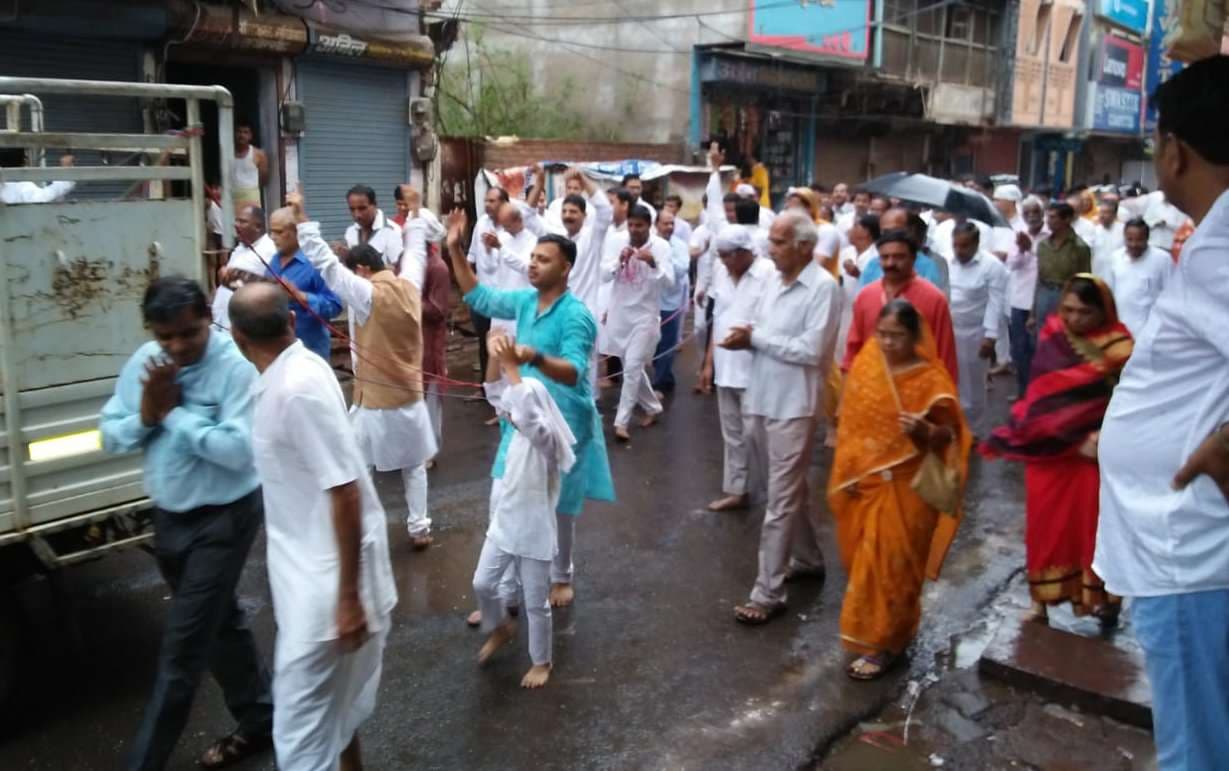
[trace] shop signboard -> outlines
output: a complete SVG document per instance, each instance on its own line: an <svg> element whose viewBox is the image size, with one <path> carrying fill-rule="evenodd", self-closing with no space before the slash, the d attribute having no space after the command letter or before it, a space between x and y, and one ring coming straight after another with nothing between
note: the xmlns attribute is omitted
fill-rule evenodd
<svg viewBox="0 0 1229 771"><path fill-rule="evenodd" d="M1140 134L1143 102L1140 91L1099 84L1091 84L1092 111L1090 123L1094 130L1126 134Z"/></svg>
<svg viewBox="0 0 1229 771"><path fill-rule="evenodd" d="M782 2L778 0L749 0L748 25L748 45L756 47L783 49L822 58L845 60L851 63L864 63L868 56L873 3L868 0L798 0L794 2Z"/></svg>
<svg viewBox="0 0 1229 771"><path fill-rule="evenodd" d="M1147 60L1145 68L1145 101L1147 102L1157 87L1182 69L1183 63L1170 58L1163 42L1164 32L1171 16L1176 16L1180 6L1180 0L1153 0L1152 17L1152 34L1149 39ZM1146 104L1144 120L1145 131L1151 132L1156 122L1156 113L1150 104Z"/></svg>
<svg viewBox="0 0 1229 771"><path fill-rule="evenodd" d="M1148 31L1150 0L1098 0L1098 15L1110 22L1141 36L1145 35ZM1165 0L1152 0L1159 3Z"/></svg>
<svg viewBox="0 0 1229 771"><path fill-rule="evenodd" d="M1144 52L1142 46L1111 33L1103 36L1098 71L1096 79L1099 84L1139 91L1143 81Z"/></svg>

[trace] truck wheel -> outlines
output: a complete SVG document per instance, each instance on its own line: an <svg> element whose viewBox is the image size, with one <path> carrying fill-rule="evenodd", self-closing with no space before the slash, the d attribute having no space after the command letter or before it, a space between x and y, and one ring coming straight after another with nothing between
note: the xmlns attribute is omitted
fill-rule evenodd
<svg viewBox="0 0 1229 771"><path fill-rule="evenodd" d="M16 689L19 667L21 636L18 611L15 599L7 589L0 589L0 715L6 718L12 714L13 699Z"/></svg>

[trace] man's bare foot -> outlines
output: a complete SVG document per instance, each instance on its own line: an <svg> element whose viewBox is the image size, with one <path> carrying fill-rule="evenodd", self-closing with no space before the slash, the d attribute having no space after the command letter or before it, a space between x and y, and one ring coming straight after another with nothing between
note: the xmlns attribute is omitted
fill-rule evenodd
<svg viewBox="0 0 1229 771"><path fill-rule="evenodd" d="M570 606L574 599L574 590L571 584L553 583L549 593L549 602L552 608L561 608Z"/></svg>
<svg viewBox="0 0 1229 771"><path fill-rule="evenodd" d="M709 511L717 512L734 510L746 508L749 503L749 496L745 494L741 495L729 495L711 502L707 507Z"/></svg>
<svg viewBox="0 0 1229 771"><path fill-rule="evenodd" d="M661 413L653 413L642 418L639 424L641 428L649 428L657 423Z"/></svg>
<svg viewBox="0 0 1229 771"><path fill-rule="evenodd" d="M516 635L517 621L509 620L494 629L480 650L478 657L478 664L483 666L497 650L513 640Z"/></svg>
<svg viewBox="0 0 1229 771"><path fill-rule="evenodd" d="M430 547L433 543L433 538L429 533L416 534L418 535L411 534L410 538L410 542L413 550L418 551L423 551Z"/></svg>
<svg viewBox="0 0 1229 771"><path fill-rule="evenodd" d="M617 440L621 442L629 442L631 437L626 427L624 426L616 426L614 429L614 434Z"/></svg>
<svg viewBox="0 0 1229 771"><path fill-rule="evenodd" d="M467 616L466 621L467 625L471 627L477 627L481 624L482 616L481 610L475 610Z"/></svg>
<svg viewBox="0 0 1229 771"><path fill-rule="evenodd" d="M553 667L549 664L544 665L534 665L524 676L521 682L521 687L527 689L535 689L543 687L548 681Z"/></svg>

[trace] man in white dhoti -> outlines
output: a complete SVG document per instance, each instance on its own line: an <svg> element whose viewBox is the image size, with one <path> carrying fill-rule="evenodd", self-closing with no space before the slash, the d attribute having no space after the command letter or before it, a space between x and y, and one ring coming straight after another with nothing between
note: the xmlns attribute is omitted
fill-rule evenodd
<svg viewBox="0 0 1229 771"><path fill-rule="evenodd" d="M563 476L574 467L576 459L572 447L576 439L550 393L540 380L520 377L520 358L512 340L496 332L489 340L491 358L500 361L503 379L485 384L487 397L512 428L502 477L493 481L490 503L490 522L473 580L483 629L490 635L479 653L479 664L485 663L497 649L516 638L516 623L509 617L506 596L506 573L512 569L520 579L529 627L529 644L532 666L520 682L523 688L544 687L552 671L552 619L549 599L551 564L557 553L557 510Z"/></svg>
<svg viewBox="0 0 1229 771"><path fill-rule="evenodd" d="M617 251L608 252L602 266L602 279L612 284L610 304L605 323L607 353L620 357L623 363L621 394L614 424L615 437L621 441L629 441L628 424L637 404L646 415L641 422L642 427L651 426L664 409L655 395L646 370L661 335L660 319L661 291L675 282L670 245L651 233L650 216L647 209L637 205L628 215L626 232Z"/></svg>
<svg viewBox="0 0 1229 771"><path fill-rule="evenodd" d="M1113 292L1120 320L1135 338L1140 337L1155 303L1164 288L1170 283L1175 264L1169 252L1150 245L1150 231L1146 222L1141 218L1130 220L1125 226L1125 244L1114 255L1104 280Z"/></svg>
<svg viewBox="0 0 1229 771"><path fill-rule="evenodd" d="M438 452L429 412L423 399L421 303L419 292L407 279L397 276L371 244L361 244L348 252L344 266L321 237L318 223L308 221L299 194L291 194L287 200L294 213L302 251L330 288L349 309L354 329L352 348L355 358L355 376L351 417L365 464L379 471L398 471L404 484L407 507L407 528L413 548L423 550L432 544L427 504L428 484L426 465Z"/></svg>
<svg viewBox="0 0 1229 771"><path fill-rule="evenodd" d="M255 467L262 483L267 539L267 562L277 633L275 647L273 737L278 767L298 771L354 771L362 767L357 729L374 712L384 650L397 597L391 568L384 511L362 460L340 387L328 364L296 340L292 313L280 288L271 282L242 286L229 305L235 343L261 374L254 387L253 443Z"/></svg>
<svg viewBox="0 0 1229 771"><path fill-rule="evenodd" d="M371 187L364 185L356 185L347 192L347 204L354 222L345 231L345 251L361 244L369 244L381 254L387 264L395 270L399 270L404 244L404 239L401 228L381 210L376 205L376 193ZM421 277L421 272L417 272L416 276ZM421 286L421 278L416 286Z"/></svg>
<svg viewBox="0 0 1229 771"><path fill-rule="evenodd" d="M823 385L829 368L833 365L841 299L835 279L815 263L813 256L817 235L813 221L803 213L790 211L779 215L770 232L770 249L777 272L768 282L749 323L734 326L718 345L732 351L751 350L754 356L743 408L754 456L767 470L767 508L761 529L758 575L748 603L735 608L736 620L750 625L763 624L784 611L786 600L786 577L824 576L824 562L820 544L821 518L808 499L807 472L810 466Z"/></svg>
<svg viewBox="0 0 1229 771"><path fill-rule="evenodd" d="M979 229L970 221L955 225L952 237L954 256L950 263L951 311L957 355L960 399L971 429L975 436L987 436L987 374L990 359L994 351L1006 297L1007 271L1000 259L981 248Z"/></svg>
<svg viewBox="0 0 1229 771"><path fill-rule="evenodd" d="M766 285L776 273L772 262L755 254L750 229L740 225L725 225L715 239L719 261L715 266L710 296L713 302L713 330L704 365L704 378L717 386L719 416L724 446L722 496L708 505L709 511L724 511L745 508L750 502L749 472L749 443L744 431L743 401L750 379L754 353L749 350L731 350L711 344L713 340L724 340L732 327L745 325L750 322Z"/></svg>

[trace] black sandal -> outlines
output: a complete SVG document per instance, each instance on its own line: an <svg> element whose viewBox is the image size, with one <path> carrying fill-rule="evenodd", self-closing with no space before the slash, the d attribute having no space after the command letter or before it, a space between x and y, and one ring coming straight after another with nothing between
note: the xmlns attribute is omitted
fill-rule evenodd
<svg viewBox="0 0 1229 771"><path fill-rule="evenodd" d="M198 762L201 767L208 769L220 769L228 767L256 754L266 751L272 745L272 737L268 735L254 738L247 738L235 733L217 740L201 757Z"/></svg>

